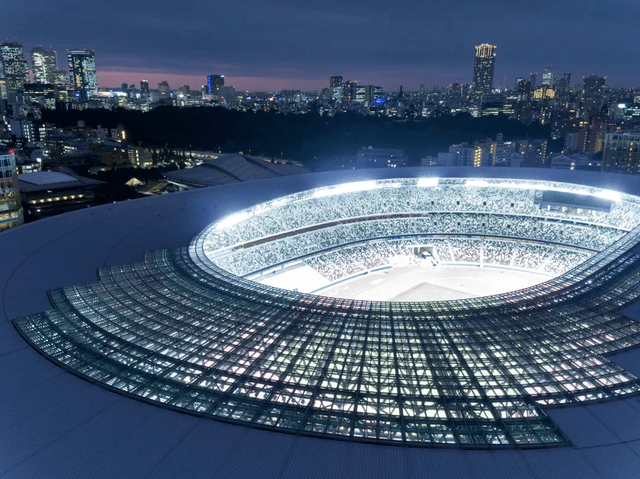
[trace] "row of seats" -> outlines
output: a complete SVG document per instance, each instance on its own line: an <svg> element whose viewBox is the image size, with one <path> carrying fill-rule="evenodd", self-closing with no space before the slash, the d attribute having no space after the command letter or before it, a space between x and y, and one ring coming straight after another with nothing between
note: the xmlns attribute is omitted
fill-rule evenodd
<svg viewBox="0 0 640 479"><path fill-rule="evenodd" d="M423 243L433 247L434 259L426 258L438 264L462 263L523 269L550 275L559 275L571 269L591 256L592 252L565 249L552 246L510 241L481 239L445 238L431 239L425 238ZM307 258L305 262L329 280L333 282L367 271L392 264L392 258L400 256L413 256L413 248L417 242L410 240L391 240L370 242L347 246Z"/></svg>
<svg viewBox="0 0 640 479"><path fill-rule="evenodd" d="M535 217L579 222L585 225L598 225L628 231L635 227L640 213L640 206L630 202L611 202L611 212L569 209L562 210L541 208L534 200L535 190L463 186L446 186L427 188L406 186L394 188L384 188L320 197L306 196L302 194L295 195L293 200L285 198L277 202L278 206L258 206L249 216L223 228L213 229L209 235L207 248L211 250L226 246L245 243L249 241L320 224L375 215L422 213L466 213L469 217L479 213L486 215L507 215ZM512 227L516 228L518 223L514 220Z"/></svg>
<svg viewBox="0 0 640 479"><path fill-rule="evenodd" d="M462 235L467 234L537 241L595 251L601 251L624 235L621 230L598 226L589 226L525 217L515 217L504 215L466 214L433 214L428 217L388 219L353 222L310 231L266 242L250 247L238 248L224 254L209 251L209 257L222 268L238 275L245 275L271 266L326 250L348 245L356 242L380 238L390 238L402 236L431 235ZM471 251L457 253L461 256L450 261L477 262L472 259L465 259L465 255L471 258L478 257L477 253Z"/></svg>

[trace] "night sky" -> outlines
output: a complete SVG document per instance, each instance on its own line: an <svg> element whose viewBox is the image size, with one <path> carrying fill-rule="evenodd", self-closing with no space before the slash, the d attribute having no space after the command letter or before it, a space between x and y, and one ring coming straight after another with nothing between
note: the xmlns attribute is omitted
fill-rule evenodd
<svg viewBox="0 0 640 479"><path fill-rule="evenodd" d="M153 87L165 78L174 89L186 83L195 89L205 83L207 74L225 74L227 84L242 90L317 89L328 86L328 77L334 74L366 84L378 84L391 91L403 85L406 90L417 90L420 83L446 85L455 82L471 82L475 44L490 43L498 46L494 87L512 86L517 76L527 77L532 70L540 75L545 65L553 65L557 76L571 71L573 84L589 73L607 76L608 86L640 86L640 21L640 3L636 0L542 0L521 2L516 0L401 1L361 0L327 0L312 2L296 0L226 0L177 2L164 0L142 2L119 0L31 0L27 2L6 0L2 3L3 37L23 43L27 53L35 44L57 49L61 68L66 66L65 49L87 48L95 50L100 87L108 87L148 79Z"/></svg>

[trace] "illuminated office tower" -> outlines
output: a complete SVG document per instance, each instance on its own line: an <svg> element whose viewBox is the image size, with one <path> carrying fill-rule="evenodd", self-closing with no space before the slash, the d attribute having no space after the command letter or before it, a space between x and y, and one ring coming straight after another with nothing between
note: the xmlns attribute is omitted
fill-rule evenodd
<svg viewBox="0 0 640 479"><path fill-rule="evenodd" d="M341 76L330 76L330 85L331 95L333 100L341 100L343 96L344 92L342 87L343 77Z"/></svg>
<svg viewBox="0 0 640 479"><path fill-rule="evenodd" d="M57 56L55 51L50 51L36 45L30 52L32 74L34 83L47 84L55 84L57 81L57 75L58 71L57 64Z"/></svg>
<svg viewBox="0 0 640 479"><path fill-rule="evenodd" d="M29 83L29 78L28 65L24 58L24 51L21 44L14 42L11 43L7 42L0 45L0 54L4 66L5 86L7 91L24 91L24 85Z"/></svg>
<svg viewBox="0 0 640 479"><path fill-rule="evenodd" d="M84 96L96 95L98 88L95 61L95 54L93 50L73 50L67 51L67 55L69 70L69 79L71 84L77 92Z"/></svg>
<svg viewBox="0 0 640 479"><path fill-rule="evenodd" d="M149 94L149 84L147 80L142 80L140 83L140 87L141 93L145 94Z"/></svg>
<svg viewBox="0 0 640 479"><path fill-rule="evenodd" d="M207 75L207 82L209 94L216 94L220 89L224 87L224 75Z"/></svg>
<svg viewBox="0 0 640 479"><path fill-rule="evenodd" d="M553 67L549 66L548 66L543 69L542 78L542 85L549 86L553 86L554 74L555 73Z"/></svg>
<svg viewBox="0 0 640 479"><path fill-rule="evenodd" d="M373 85L361 85L356 87L356 93L353 101L355 101L359 103L363 103L370 106L375 104L377 99L383 98L382 91L381 87Z"/></svg>
<svg viewBox="0 0 640 479"><path fill-rule="evenodd" d="M357 81L348 81L344 83L343 88L344 91L343 94L346 101L349 102L355 101L356 97L357 89Z"/></svg>
<svg viewBox="0 0 640 479"><path fill-rule="evenodd" d="M493 81L496 53L497 47L489 44L483 44L475 47L475 57L473 77L473 94L480 95L490 94L493 89Z"/></svg>
<svg viewBox="0 0 640 479"><path fill-rule="evenodd" d="M23 223L23 212L18 184L15 157L12 149L5 153L0 153L0 190L3 194L0 194L0 231L19 225Z"/></svg>

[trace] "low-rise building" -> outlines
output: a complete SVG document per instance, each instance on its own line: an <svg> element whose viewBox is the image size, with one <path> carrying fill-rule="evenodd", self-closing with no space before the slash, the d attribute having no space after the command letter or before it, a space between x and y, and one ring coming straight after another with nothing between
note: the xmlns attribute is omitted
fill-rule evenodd
<svg viewBox="0 0 640 479"><path fill-rule="evenodd" d="M104 182L80 176L67 168L60 168L56 171L25 173L18 177L25 217L27 222L83 208L97 205L99 202L96 196L96 188Z"/></svg>
<svg viewBox="0 0 640 479"><path fill-rule="evenodd" d="M13 150L10 150L2 155L0 152L0 231L23 224L23 210L21 204L21 197L17 177L15 157Z"/></svg>

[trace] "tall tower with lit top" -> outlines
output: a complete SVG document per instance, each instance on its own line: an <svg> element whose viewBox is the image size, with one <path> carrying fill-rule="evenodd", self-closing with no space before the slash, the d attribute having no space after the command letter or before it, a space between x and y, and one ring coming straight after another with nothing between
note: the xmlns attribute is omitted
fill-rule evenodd
<svg viewBox="0 0 640 479"><path fill-rule="evenodd" d="M496 53L497 47L489 44L482 44L475 47L475 56L473 80L473 94L480 95L490 94L493 89L493 81Z"/></svg>

